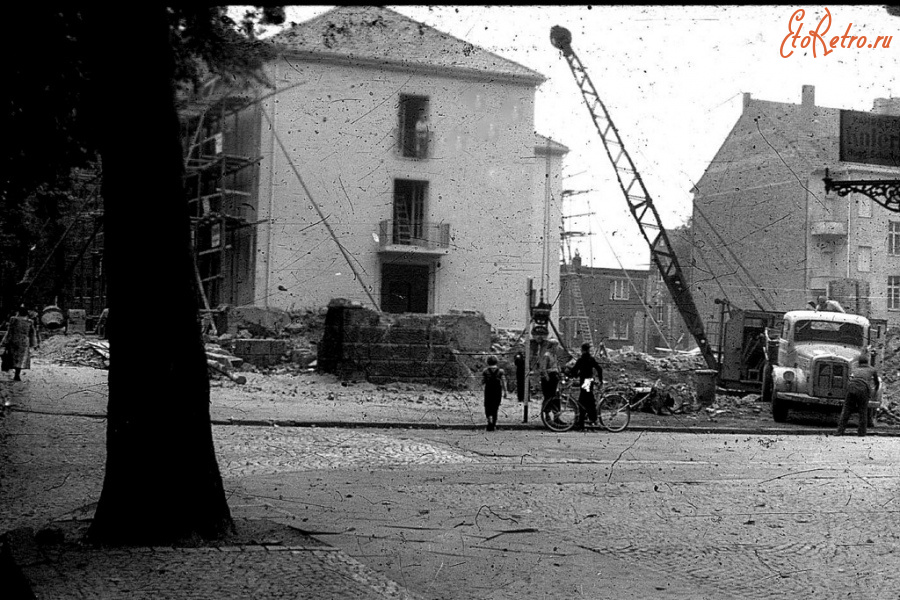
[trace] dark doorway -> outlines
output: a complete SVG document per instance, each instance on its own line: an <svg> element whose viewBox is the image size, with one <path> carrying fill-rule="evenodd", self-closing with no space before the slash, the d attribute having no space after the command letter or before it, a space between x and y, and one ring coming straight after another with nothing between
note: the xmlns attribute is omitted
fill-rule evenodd
<svg viewBox="0 0 900 600"><path fill-rule="evenodd" d="M381 307L384 312L391 313L401 313L405 312L418 313L428 313L429 271L429 266L422 265L382 264Z"/></svg>

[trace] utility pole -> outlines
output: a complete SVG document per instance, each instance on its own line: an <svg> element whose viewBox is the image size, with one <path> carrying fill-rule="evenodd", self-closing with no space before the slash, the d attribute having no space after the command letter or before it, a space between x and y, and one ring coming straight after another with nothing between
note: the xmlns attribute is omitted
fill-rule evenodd
<svg viewBox="0 0 900 600"><path fill-rule="evenodd" d="M528 423L528 418L530 395L531 369L531 326L533 299L533 279L528 277L526 287L526 321L525 346L524 354L525 360L525 371L523 405L523 423Z"/></svg>

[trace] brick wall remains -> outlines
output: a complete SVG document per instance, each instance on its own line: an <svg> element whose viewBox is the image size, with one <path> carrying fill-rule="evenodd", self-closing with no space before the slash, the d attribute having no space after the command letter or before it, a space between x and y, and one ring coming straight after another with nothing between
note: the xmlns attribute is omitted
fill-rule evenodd
<svg viewBox="0 0 900 600"><path fill-rule="evenodd" d="M473 381L472 373L457 353L485 352L490 349L491 327L480 313L469 312L440 315L379 313L346 302L332 301L328 308L323 339L318 348L317 366L320 371L333 373L343 378L362 378L375 383L403 381L460 387L468 387Z"/></svg>

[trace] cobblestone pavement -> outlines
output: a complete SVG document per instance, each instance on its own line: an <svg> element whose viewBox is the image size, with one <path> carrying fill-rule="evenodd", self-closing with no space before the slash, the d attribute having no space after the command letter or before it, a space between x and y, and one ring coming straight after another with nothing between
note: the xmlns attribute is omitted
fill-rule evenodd
<svg viewBox="0 0 900 600"><path fill-rule="evenodd" d="M755 598L900 598L899 546L896 526L898 481L893 459L900 446L896 439L664 434L645 432L601 436L506 432L496 437L474 432L436 431L387 432L394 442L380 446L384 431L329 430L330 443L369 445L368 455L382 455L367 467L341 458L281 461L281 472L245 476L235 483L233 500L268 517L296 523L428 598ZM258 437L250 428L239 428L219 443L223 458L242 436ZM329 442L323 438L302 440L310 429L282 434L300 447ZM421 464L402 447L421 449L433 446ZM454 460L435 464L429 455L456 455Z"/></svg>
<svg viewBox="0 0 900 600"><path fill-rule="evenodd" d="M490 436L479 428L387 429L219 425L214 428L216 449L234 517L274 521L299 529L332 548L286 542L274 550L199 550L193 553L150 549L114 552L103 562L74 550L53 558L57 575L29 573L42 582L89 581L91 597L168 597L153 584L177 580L180 573L214 573L241 573L242 596L228 595L232 583L195 597L299 597L300 573L332 584L335 570L350 578L340 592L324 586L320 597L400 597L407 593L429 598L667 598L684 599L755 598L899 598L896 521L898 481L893 466L900 442L896 437L840 438L818 434L799 436L764 434L696 434L646 430L552 434L535 427L524 430L502 429ZM88 519L102 482L105 427L104 373L87 369L42 368L39 363L22 384L0 383L17 405L0 420L0 531L44 525L51 518ZM254 405L249 399L243 406L248 423L257 419ZM293 596L273 583L283 578L293 586ZM353 587L352 582L370 586L366 594ZM425 401L418 414L434 409ZM190 597L183 588L172 597ZM267 581L258 579L271 566Z"/></svg>

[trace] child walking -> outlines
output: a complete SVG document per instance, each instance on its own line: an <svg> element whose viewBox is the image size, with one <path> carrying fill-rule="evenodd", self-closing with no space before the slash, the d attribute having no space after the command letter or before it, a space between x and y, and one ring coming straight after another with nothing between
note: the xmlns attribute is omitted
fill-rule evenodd
<svg viewBox="0 0 900 600"><path fill-rule="evenodd" d="M507 385L504 371L498 365L498 359L494 356L489 356L487 360L487 368L484 369L482 375L482 381L484 389L484 405L487 422L486 431L495 431L498 411L502 398L505 398L507 394Z"/></svg>

